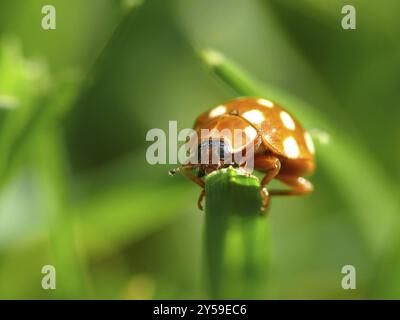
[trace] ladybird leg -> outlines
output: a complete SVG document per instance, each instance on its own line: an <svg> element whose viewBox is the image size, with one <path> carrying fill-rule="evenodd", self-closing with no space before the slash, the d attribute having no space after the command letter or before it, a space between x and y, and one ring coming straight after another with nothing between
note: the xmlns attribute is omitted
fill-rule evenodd
<svg viewBox="0 0 400 320"><path fill-rule="evenodd" d="M269 194L266 186L271 180L277 176L280 170L281 166L280 160L276 157L272 156L264 156L255 158L254 163L255 168L266 173L260 184L260 192L262 199L262 205L261 210L262 214L266 214L266 210L269 204Z"/></svg>
<svg viewBox="0 0 400 320"><path fill-rule="evenodd" d="M260 189L260 192L262 200L262 205L260 209L262 215L266 215L269 207L269 203L270 199L268 190L265 187Z"/></svg>
<svg viewBox="0 0 400 320"><path fill-rule="evenodd" d="M182 167L182 173L189 179L198 185L202 188L204 189L205 185L204 181L200 178L193 174L190 170L192 168L188 167Z"/></svg>
<svg viewBox="0 0 400 320"><path fill-rule="evenodd" d="M276 178L292 188L291 190L272 190L270 191L270 195L301 195L309 193L313 191L313 186L311 182L310 182L306 179L302 177L294 176L282 175L278 175Z"/></svg>
<svg viewBox="0 0 400 320"><path fill-rule="evenodd" d="M205 196L205 184L203 180L197 176L193 174L190 170L192 168L188 167L183 167L182 169L182 173L189 179L201 187L202 189L198 199L197 204L198 208L203 211L203 207L202 203Z"/></svg>
<svg viewBox="0 0 400 320"><path fill-rule="evenodd" d="M198 208L202 211L203 211L203 207L202 203L204 199L205 195L205 189L203 188L199 196L197 204Z"/></svg>

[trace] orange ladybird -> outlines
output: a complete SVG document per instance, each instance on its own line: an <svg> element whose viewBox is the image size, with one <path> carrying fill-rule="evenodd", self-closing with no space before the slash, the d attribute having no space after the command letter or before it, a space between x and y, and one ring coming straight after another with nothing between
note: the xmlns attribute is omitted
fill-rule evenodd
<svg viewBox="0 0 400 320"><path fill-rule="evenodd" d="M266 210L271 195L297 195L309 193L313 190L313 185L303 177L313 172L315 168L314 156L314 146L310 135L292 115L274 102L261 98L239 98L220 105L200 115L196 120L194 128L201 138L198 144L198 155L207 150L209 156L213 155L218 157L217 163L188 163L182 166L183 173L202 188L198 203L199 208L203 209L201 203L205 193L204 189L205 184L202 178L205 174L229 165L223 161L227 153L232 154L245 151L249 144L253 144L254 160L254 169L265 174L261 182L261 195L263 200L262 211ZM289 186L290 190L267 190L266 185L273 179L277 179ZM236 135L229 135L225 129L233 130L240 129L246 139L241 140L246 142L239 145L235 139ZM199 169L196 175L191 171L194 167ZM242 168L243 163L232 163Z"/></svg>

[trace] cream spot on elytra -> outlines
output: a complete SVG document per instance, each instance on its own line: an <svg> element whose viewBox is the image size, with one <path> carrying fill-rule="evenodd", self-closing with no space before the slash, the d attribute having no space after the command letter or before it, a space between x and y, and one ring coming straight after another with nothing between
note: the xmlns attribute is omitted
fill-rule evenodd
<svg viewBox="0 0 400 320"><path fill-rule="evenodd" d="M258 99L257 102L262 105L269 108L271 108L275 105L270 101L265 99Z"/></svg>
<svg viewBox="0 0 400 320"><path fill-rule="evenodd" d="M280 113L280 117L285 127L291 130L293 130L295 129L295 125L294 121L290 115L287 112L283 111Z"/></svg>
<svg viewBox="0 0 400 320"><path fill-rule="evenodd" d="M305 131L304 136L306 143L307 147L312 154L316 153L315 152L315 149L311 136L307 131L306 133Z"/></svg>
<svg viewBox="0 0 400 320"><path fill-rule="evenodd" d="M250 139L254 139L257 135L257 131L251 126L247 126L249 127L246 127L244 131L245 131L246 136L250 138Z"/></svg>
<svg viewBox="0 0 400 320"><path fill-rule="evenodd" d="M213 109L209 112L209 117L213 118L221 115L225 113L226 111L226 107L223 105L219 105L221 106L218 106Z"/></svg>
<svg viewBox="0 0 400 320"><path fill-rule="evenodd" d="M283 143L285 154L290 158L296 158L299 156L300 152L298 145L295 139L291 136L290 136L286 138Z"/></svg>
<svg viewBox="0 0 400 320"><path fill-rule="evenodd" d="M264 122L264 117L262 113L258 110L254 109L244 113L242 116L250 122L256 124L260 124L263 120Z"/></svg>

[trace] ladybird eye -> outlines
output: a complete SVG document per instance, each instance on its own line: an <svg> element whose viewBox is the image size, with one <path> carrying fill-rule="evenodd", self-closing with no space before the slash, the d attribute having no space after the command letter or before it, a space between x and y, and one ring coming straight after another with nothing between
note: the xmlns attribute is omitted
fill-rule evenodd
<svg viewBox="0 0 400 320"><path fill-rule="evenodd" d="M230 146L223 141L220 142L219 155L220 159L223 159L225 163L231 163L231 152L229 148L229 147Z"/></svg>
<svg viewBox="0 0 400 320"><path fill-rule="evenodd" d="M225 144L223 140L218 141L214 140L210 140L208 141L204 141L202 142L198 145L197 154L198 163L202 163L204 164L202 160L207 161L209 161L211 156L213 160L214 161L219 161L219 159L225 159L230 152L227 145Z"/></svg>
<svg viewBox="0 0 400 320"><path fill-rule="evenodd" d="M199 144L198 147L197 157L198 163L203 163L201 162L202 158L202 153L204 149L203 146L203 144Z"/></svg>
<svg viewBox="0 0 400 320"><path fill-rule="evenodd" d="M224 158L225 154L224 144L222 142L220 145L219 151L219 155L221 159Z"/></svg>

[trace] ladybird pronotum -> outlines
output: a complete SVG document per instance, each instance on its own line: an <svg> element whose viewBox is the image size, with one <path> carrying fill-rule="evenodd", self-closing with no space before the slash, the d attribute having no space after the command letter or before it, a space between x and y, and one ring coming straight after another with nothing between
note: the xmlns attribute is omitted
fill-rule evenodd
<svg viewBox="0 0 400 320"><path fill-rule="evenodd" d="M245 134L247 139L254 147L254 169L265 174L261 181L262 213L268 207L270 195L297 195L309 193L313 190L313 185L303 177L313 172L315 168L314 157L314 146L310 135L290 113L274 102L261 98L239 98L217 106L200 115L195 122L194 129L202 139L198 143L199 152L215 147L215 142L218 141L221 153L217 164L183 164L183 174L203 188L198 203L199 208L203 209L201 203L204 196L204 186L203 176L224 166L224 152L237 152L231 147L235 145L232 136L224 135L224 129L240 129ZM276 179L291 187L287 190L275 190L267 191L266 186L272 179ZM208 129L209 134L205 136L199 133L204 129ZM198 167L198 174L196 175L190 170Z"/></svg>

